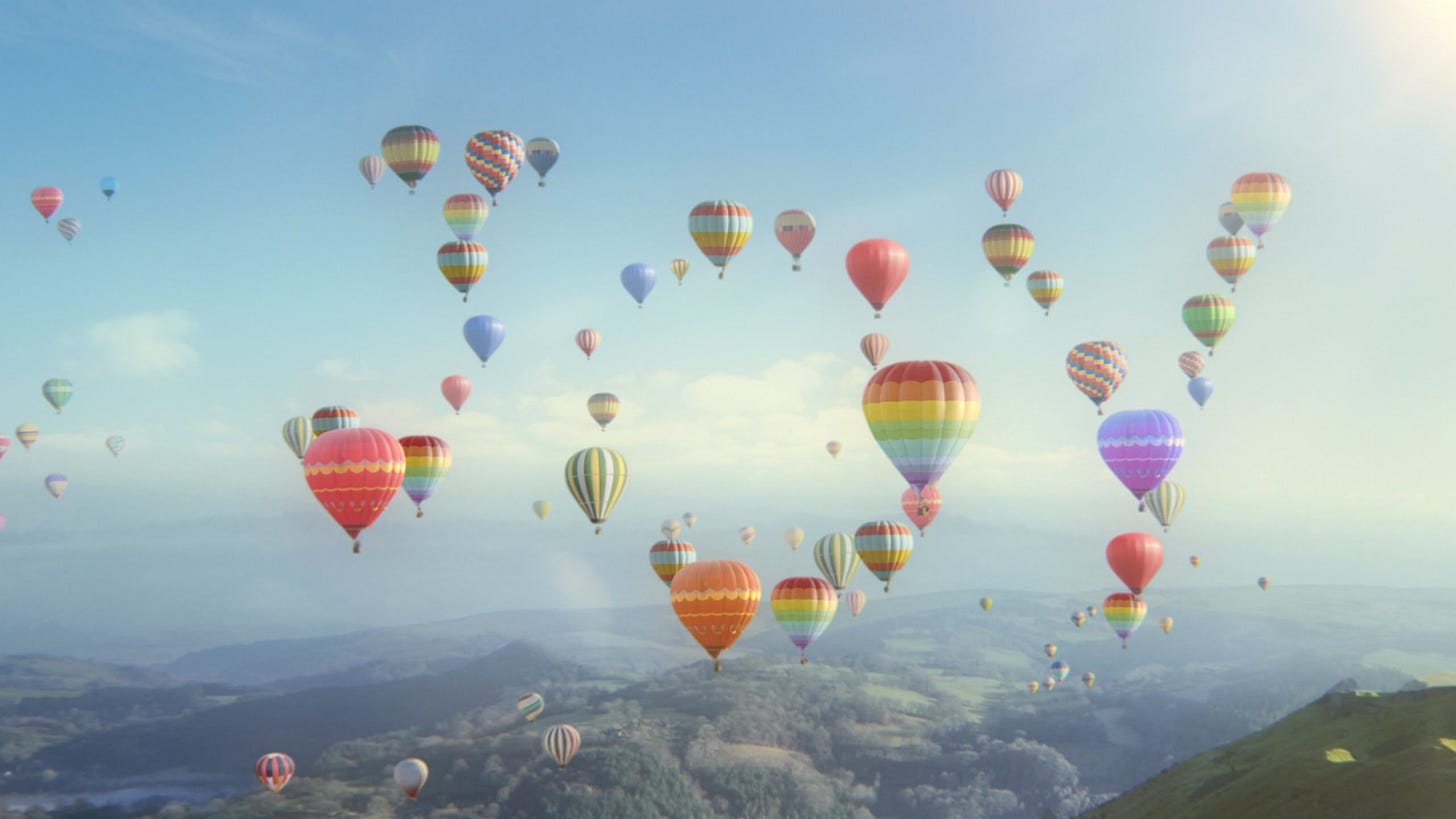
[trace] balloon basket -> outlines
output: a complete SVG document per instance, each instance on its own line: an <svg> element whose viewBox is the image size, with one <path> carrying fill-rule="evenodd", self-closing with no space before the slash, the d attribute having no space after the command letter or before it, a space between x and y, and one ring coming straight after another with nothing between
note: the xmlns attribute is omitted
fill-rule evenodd
<svg viewBox="0 0 1456 819"><path fill-rule="evenodd" d="M360 542L356 540L353 544L352 549L352 554L360 554L362 549Z"/></svg>
<svg viewBox="0 0 1456 819"><path fill-rule="evenodd" d="M545 187L545 183L543 178L543 180L538 181L538 187L543 188Z"/></svg>
<svg viewBox="0 0 1456 819"><path fill-rule="evenodd" d="M721 661L715 661L714 665L714 669L715 673L720 673L722 669Z"/></svg>
<svg viewBox="0 0 1456 819"><path fill-rule="evenodd" d="M417 513L416 515L417 519L423 518L424 515L422 509L417 509Z"/></svg>
<svg viewBox="0 0 1456 819"><path fill-rule="evenodd" d="M806 656L801 656L800 664L803 665L807 665L808 661Z"/></svg>

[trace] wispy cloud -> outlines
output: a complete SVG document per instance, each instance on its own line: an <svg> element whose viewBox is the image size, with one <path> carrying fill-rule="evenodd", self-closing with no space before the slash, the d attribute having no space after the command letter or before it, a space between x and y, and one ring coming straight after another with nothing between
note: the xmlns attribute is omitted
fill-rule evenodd
<svg viewBox="0 0 1456 819"><path fill-rule="evenodd" d="M99 360L111 371L123 375L163 375L187 369L198 364L200 357L189 341L197 327L197 322L183 310L140 313L101 321L87 331L87 343Z"/></svg>
<svg viewBox="0 0 1456 819"><path fill-rule="evenodd" d="M325 377L340 381L353 382L371 381L378 377L373 370L345 359L327 359L319 363L316 368L316 372Z"/></svg>

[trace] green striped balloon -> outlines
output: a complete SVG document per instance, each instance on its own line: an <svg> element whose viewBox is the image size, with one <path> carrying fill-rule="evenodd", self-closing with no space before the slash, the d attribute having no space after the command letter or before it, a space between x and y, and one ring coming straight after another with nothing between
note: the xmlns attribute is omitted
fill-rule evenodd
<svg viewBox="0 0 1456 819"><path fill-rule="evenodd" d="M1234 324L1236 313L1234 302L1227 297L1219 294L1201 294L1188 299L1183 306L1183 322L1199 341L1209 348L1211 356L1216 346L1226 335Z"/></svg>
<svg viewBox="0 0 1456 819"><path fill-rule="evenodd" d="M62 378L53 378L43 382L42 393L45 399L59 414L61 410L70 400L75 388L70 380Z"/></svg>
<svg viewBox="0 0 1456 819"><path fill-rule="evenodd" d="M1149 510L1162 526L1166 532L1179 515L1186 499L1186 492L1180 484L1165 480L1147 494L1144 498L1145 503Z"/></svg>
<svg viewBox="0 0 1456 819"><path fill-rule="evenodd" d="M607 448L593 447L576 452L566 463L565 478L567 486L573 497L592 523L601 524L605 522L618 501L627 482L628 472L625 460L619 452ZM595 528L598 535L602 529L600 525Z"/></svg>
<svg viewBox="0 0 1456 819"><path fill-rule="evenodd" d="M862 561L855 548L853 537L849 534L837 532L822 537L816 542L814 553L816 564L823 575L834 587L838 592L846 588Z"/></svg>

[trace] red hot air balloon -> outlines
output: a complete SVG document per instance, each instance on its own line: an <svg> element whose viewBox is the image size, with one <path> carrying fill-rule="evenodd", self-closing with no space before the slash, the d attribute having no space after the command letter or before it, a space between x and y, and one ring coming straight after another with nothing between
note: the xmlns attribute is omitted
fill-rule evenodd
<svg viewBox="0 0 1456 819"><path fill-rule="evenodd" d="M942 504L942 495L934 485L929 485L919 492L913 487L909 487L902 493L901 500L902 508L908 518L919 528L921 536L925 536L925 529L937 516Z"/></svg>
<svg viewBox="0 0 1456 819"><path fill-rule="evenodd" d="M405 453L397 440L388 433L378 429L358 427L325 432L311 443L304 456L304 476L316 498L354 541L354 553L360 552L359 534L375 522L393 498L403 482L406 465Z"/></svg>
<svg viewBox="0 0 1456 819"><path fill-rule="evenodd" d="M902 284L908 274L910 259L907 250L897 242L887 239L870 239L859 242L851 248L846 257L846 268L850 279L874 309L876 319L881 317L881 311Z"/></svg>
<svg viewBox="0 0 1456 819"><path fill-rule="evenodd" d="M1152 581L1163 563L1163 546L1153 535L1139 532L1131 532L1118 535L1109 542L1106 549L1106 559L1112 569L1133 594L1140 595Z"/></svg>
<svg viewBox="0 0 1456 819"><path fill-rule="evenodd" d="M56 187L38 187L31 192L31 202L33 206L44 218L48 224L49 219L61 206L64 198L62 190Z"/></svg>

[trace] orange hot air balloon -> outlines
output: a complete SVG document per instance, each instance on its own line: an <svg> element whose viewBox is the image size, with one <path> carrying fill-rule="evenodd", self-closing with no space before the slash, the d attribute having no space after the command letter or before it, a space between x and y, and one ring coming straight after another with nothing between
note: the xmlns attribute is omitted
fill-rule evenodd
<svg viewBox="0 0 1456 819"><path fill-rule="evenodd" d="M1197 555L1191 555L1189 558L1189 562L1192 567L1197 568L1201 563L1201 557Z"/></svg>
<svg viewBox="0 0 1456 819"><path fill-rule="evenodd" d="M360 427L326 431L313 441L304 454L304 476L316 498L354 541L354 553L360 553L359 533L375 522L393 498L403 482L406 466L404 450L393 436L381 430Z"/></svg>
<svg viewBox="0 0 1456 819"><path fill-rule="evenodd" d="M714 660L715 671L721 671L720 654L732 646L754 618L761 598L761 588L759 578L752 568L742 562L730 560L707 560L684 566L674 577L670 586L671 603L680 621Z"/></svg>

